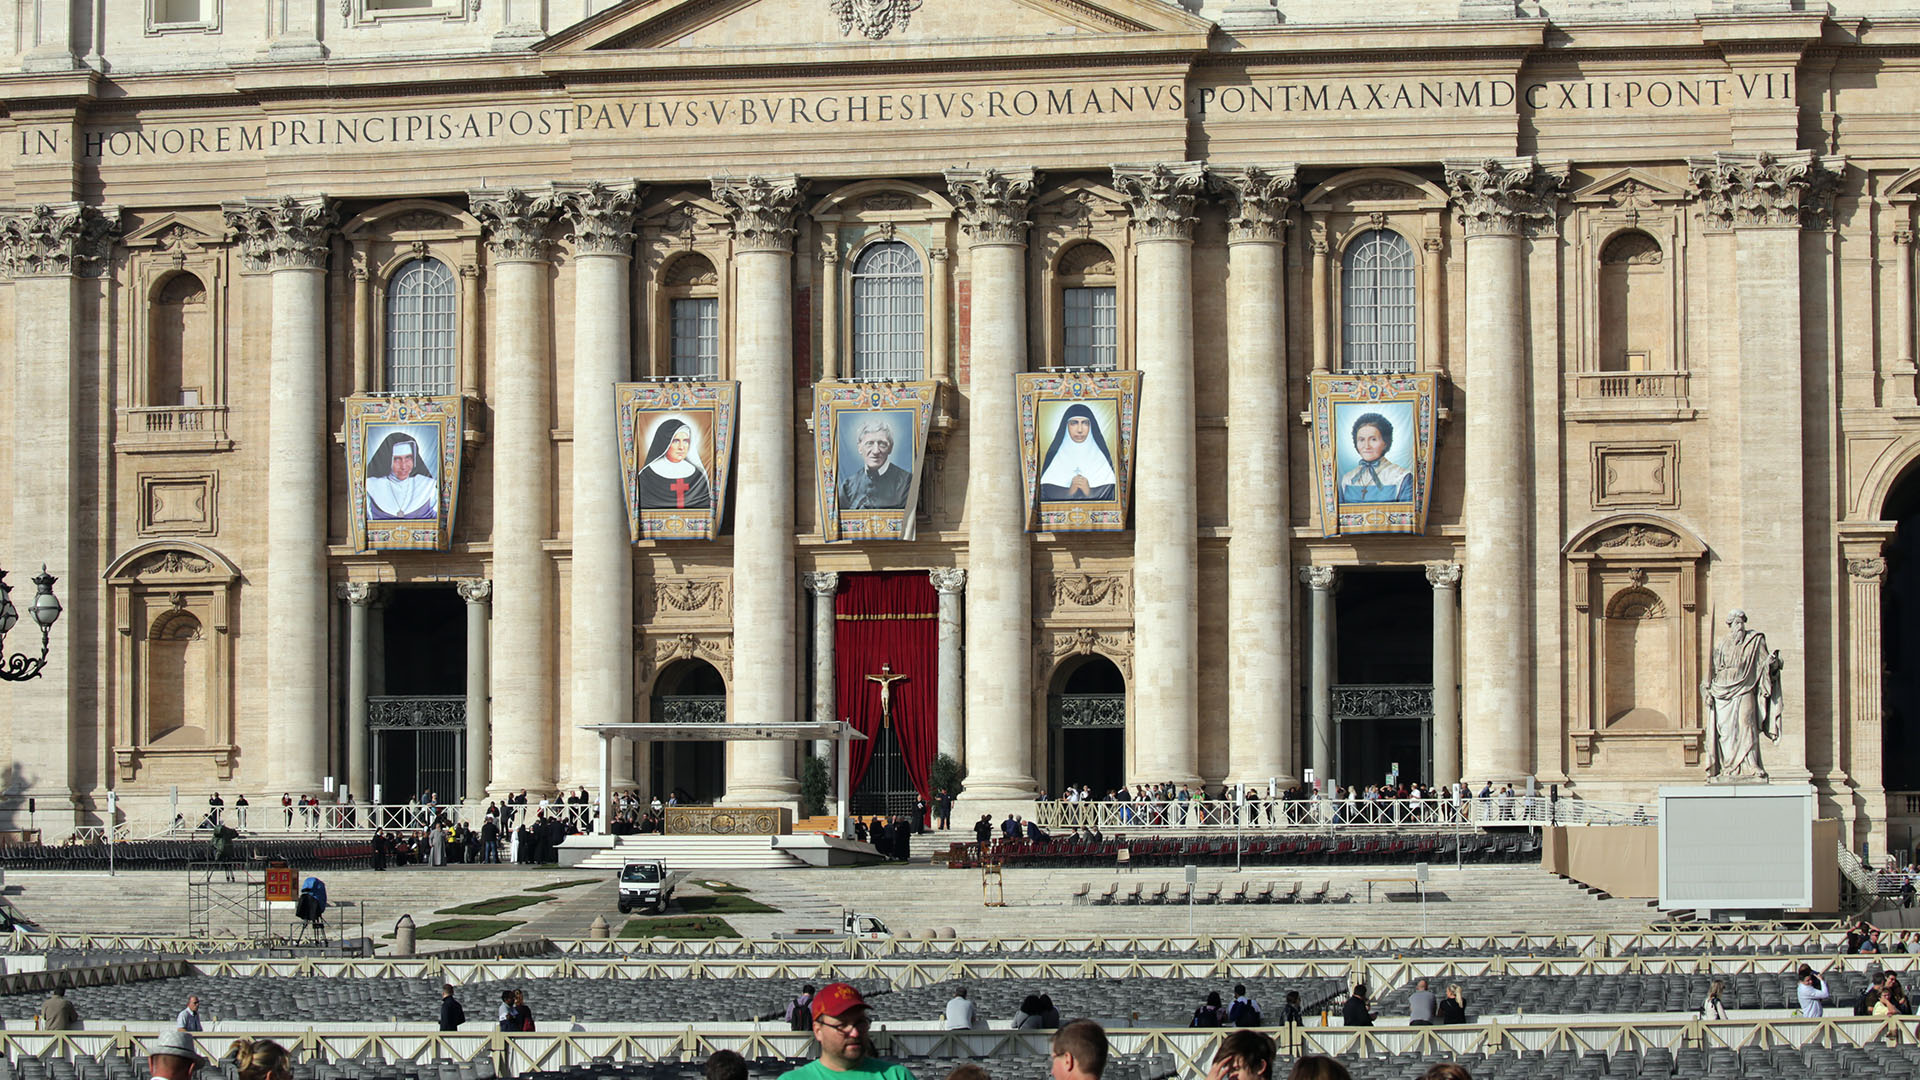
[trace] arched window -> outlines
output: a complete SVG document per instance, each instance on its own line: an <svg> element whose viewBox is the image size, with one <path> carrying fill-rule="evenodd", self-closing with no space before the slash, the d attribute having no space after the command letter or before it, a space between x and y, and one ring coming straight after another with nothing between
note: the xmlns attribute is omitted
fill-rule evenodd
<svg viewBox="0 0 1920 1080"><path fill-rule="evenodd" d="M1668 371L1674 368L1668 343L1671 307L1660 243L1645 232L1633 230L1620 233L1607 242L1600 254L1599 299L1600 370L1621 372Z"/></svg>
<svg viewBox="0 0 1920 1080"><path fill-rule="evenodd" d="M885 241L865 247L854 264L852 276L852 376L857 379L911 380L922 377L925 356L924 277L921 262L913 249L902 241Z"/></svg>
<svg viewBox="0 0 1920 1080"><path fill-rule="evenodd" d="M713 377L719 374L719 324L717 276L710 260L696 253L686 253L674 260L668 268L665 280L667 303L669 374L674 376Z"/></svg>
<svg viewBox="0 0 1920 1080"><path fill-rule="evenodd" d="M1390 229L1372 229L1357 236L1345 251L1342 268L1343 371L1358 373L1410 372L1416 370L1414 252L1405 238Z"/></svg>
<svg viewBox="0 0 1920 1080"><path fill-rule="evenodd" d="M1062 348L1060 362L1064 367L1114 370L1117 366L1117 315L1114 258L1104 245L1090 241L1071 246L1060 258L1057 269L1060 298Z"/></svg>
<svg viewBox="0 0 1920 1080"><path fill-rule="evenodd" d="M385 390L392 393L441 395L454 393L456 384L455 283L449 267L436 259L421 257L403 264L390 280L386 297Z"/></svg>

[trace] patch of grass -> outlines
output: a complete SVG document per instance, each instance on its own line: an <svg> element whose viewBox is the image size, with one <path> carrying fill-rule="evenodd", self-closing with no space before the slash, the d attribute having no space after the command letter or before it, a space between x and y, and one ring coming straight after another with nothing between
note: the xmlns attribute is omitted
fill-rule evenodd
<svg viewBox="0 0 1920 1080"><path fill-rule="evenodd" d="M525 891L534 892L552 892L577 886L603 883L607 879L601 878L591 878L548 883L530 887Z"/></svg>
<svg viewBox="0 0 1920 1080"><path fill-rule="evenodd" d="M493 916L505 914L521 908L548 901L551 897L515 895L494 898L437 910L434 914L464 916Z"/></svg>
<svg viewBox="0 0 1920 1080"><path fill-rule="evenodd" d="M749 892L748 889L723 880L701 880L696 884L718 894L733 894Z"/></svg>
<svg viewBox="0 0 1920 1080"><path fill-rule="evenodd" d="M724 894L711 896L676 896L674 903L684 912L690 915L711 915L761 913L773 913L781 910L737 894Z"/></svg>
<svg viewBox="0 0 1920 1080"><path fill-rule="evenodd" d="M447 919L434 922L417 928L415 940L468 941L479 941L522 925L524 920Z"/></svg>
<svg viewBox="0 0 1920 1080"><path fill-rule="evenodd" d="M681 917L641 918L629 918L619 934L620 938L739 938L741 934L723 919L711 917Z"/></svg>

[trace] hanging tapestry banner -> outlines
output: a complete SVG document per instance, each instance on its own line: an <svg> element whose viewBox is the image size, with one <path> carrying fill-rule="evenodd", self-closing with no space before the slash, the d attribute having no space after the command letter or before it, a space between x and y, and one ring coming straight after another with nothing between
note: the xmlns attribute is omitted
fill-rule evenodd
<svg viewBox="0 0 1920 1080"><path fill-rule="evenodd" d="M716 539L724 516L733 442L738 382L727 381L622 382L614 386L619 443L631 538L638 540Z"/></svg>
<svg viewBox="0 0 1920 1080"><path fill-rule="evenodd" d="M1021 434L1021 453L1027 531L1125 531L1131 493L1134 438L1140 373L1134 370L1016 374Z"/></svg>
<svg viewBox="0 0 1920 1080"><path fill-rule="evenodd" d="M1312 378L1314 469L1323 535L1378 533L1423 534L1431 491L1435 409L1438 377L1435 373L1397 374L1315 374Z"/></svg>
<svg viewBox="0 0 1920 1080"><path fill-rule="evenodd" d="M896 383L821 382L815 385L815 432L819 518L825 541L913 540L925 445L937 387L934 381Z"/></svg>
<svg viewBox="0 0 1920 1080"><path fill-rule="evenodd" d="M448 550L457 508L466 399L456 395L431 397L391 396L350 397L345 400L346 463L350 496L349 544L357 550Z"/></svg>

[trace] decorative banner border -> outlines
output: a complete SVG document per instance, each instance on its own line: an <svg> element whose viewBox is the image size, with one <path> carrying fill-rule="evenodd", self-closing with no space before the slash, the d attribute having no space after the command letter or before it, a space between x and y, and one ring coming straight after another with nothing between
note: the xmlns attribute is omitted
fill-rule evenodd
<svg viewBox="0 0 1920 1080"><path fill-rule="evenodd" d="M1128 522L1140 372L1134 371L1078 372L1016 374L1021 434L1020 449L1028 531L1125 531ZM1045 488L1063 485L1043 483L1049 450L1063 444L1065 419L1069 411L1094 414L1088 434L1112 471L1111 485L1096 485L1093 495L1111 486L1111 498L1047 499Z"/></svg>
<svg viewBox="0 0 1920 1080"><path fill-rule="evenodd" d="M816 484L820 526L825 541L914 540L915 518L925 461L925 445L937 388L933 381L890 383L821 382L815 385ZM912 448L906 458L905 496L901 506L877 509L842 508L841 483L860 484L864 470L842 469L841 458L843 427L850 461L857 461L855 443L865 414L891 425L897 437L902 421L912 428L906 443ZM901 469L901 447L896 441L888 468Z"/></svg>
<svg viewBox="0 0 1920 1080"><path fill-rule="evenodd" d="M349 544L358 551L389 550L448 550L456 516L462 462L465 398L455 395L431 397L395 396L348 397L345 401L346 461L349 493ZM430 513L417 517L396 518L375 516L367 486L370 458L391 459L388 443L395 435L418 442L415 471L409 481L423 474L437 481L437 490Z"/></svg>
<svg viewBox="0 0 1920 1080"><path fill-rule="evenodd" d="M1315 480L1324 536L1377 533L1423 534L1431 492L1437 374L1429 372L1385 375L1317 374L1311 377ZM1354 429L1365 417L1385 422L1364 425L1387 446L1364 477L1359 476L1363 462L1354 444ZM1349 478L1365 482L1342 485Z"/></svg>
<svg viewBox="0 0 1920 1080"><path fill-rule="evenodd" d="M620 456L632 540L717 539L724 518L733 445L738 383L730 380L617 383L614 388ZM686 458L695 464L687 476L673 478L671 483L684 485L675 495L682 501L703 482L707 490L706 507L669 507L651 489L643 499L643 484L649 489L657 488L650 477L660 480L659 489L669 485L653 468L657 455L650 445L663 424L675 418L693 429L692 447ZM661 502L659 506L642 505L649 502Z"/></svg>

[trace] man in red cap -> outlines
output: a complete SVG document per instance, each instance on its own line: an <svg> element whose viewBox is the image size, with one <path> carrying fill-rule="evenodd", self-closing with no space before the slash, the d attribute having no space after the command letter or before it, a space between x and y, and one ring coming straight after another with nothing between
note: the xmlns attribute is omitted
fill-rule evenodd
<svg viewBox="0 0 1920 1080"><path fill-rule="evenodd" d="M837 982L825 986L815 993L811 1001L812 1031L821 1048L820 1057L815 1061L786 1073L779 1080L852 1080L856 1077L870 1077L876 1080L915 1080L911 1072L899 1063L871 1056L869 1037L871 1010L858 990L850 984Z"/></svg>

